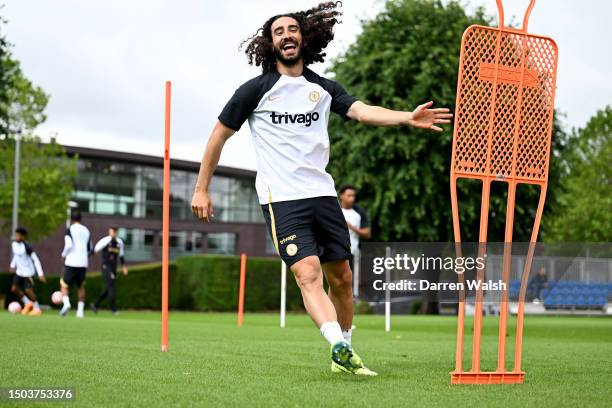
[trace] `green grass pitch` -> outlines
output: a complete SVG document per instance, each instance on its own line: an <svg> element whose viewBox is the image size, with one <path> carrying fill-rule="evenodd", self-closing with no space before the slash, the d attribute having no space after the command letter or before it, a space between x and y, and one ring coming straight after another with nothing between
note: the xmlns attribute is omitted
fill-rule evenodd
<svg viewBox="0 0 612 408"><path fill-rule="evenodd" d="M490 406L543 407L610 406L612 397L612 319L577 317L526 317L523 358L527 381L522 385L450 386L449 371L453 370L456 319L436 316L411 316L393 317L391 333L385 333L383 316L356 316L353 344L368 366L380 373L380 377L370 378L330 373L327 345L306 315L288 315L286 329L278 328L278 314L246 314L244 327L237 329L234 314L192 313L170 313L170 352L160 353L160 331L159 314L154 312L125 312L115 318L105 311L97 315L86 313L86 319L76 320L73 310L68 318L60 318L54 310L39 317L27 317L1 312L2 344L0 355L0 387L73 387L76 391L76 401L63 404L67 406L244 406L381 407ZM484 318L482 369L493 369L496 361L497 327L495 318ZM471 327L466 328L466 367L468 367ZM513 328L509 340L509 354L513 355ZM13 406L32 405L21 402Z"/></svg>

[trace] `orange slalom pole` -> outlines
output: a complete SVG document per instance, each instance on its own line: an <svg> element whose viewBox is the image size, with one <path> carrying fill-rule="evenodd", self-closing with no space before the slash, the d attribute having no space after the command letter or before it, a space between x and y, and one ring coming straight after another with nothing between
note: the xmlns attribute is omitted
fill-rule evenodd
<svg viewBox="0 0 612 408"><path fill-rule="evenodd" d="M517 321L515 345L515 357L514 372L521 372L522 350L522 342L524 318L524 307L527 285L532 263L542 215L544 207L547 187L547 183L541 187L539 201L529 246L527 258L525 262L523 274L521 278L521 285L519 295L519 302L517 314Z"/></svg>
<svg viewBox="0 0 612 408"><path fill-rule="evenodd" d="M485 272L483 268L477 268L477 281L480 282L479 287L476 292L475 297L474 327L473 332L472 372L480 372L480 348L482 329L483 299L483 294L482 283L484 279ZM488 178L483 180L481 205L480 226L478 250L478 256L483 257L486 252L490 196L490 188L491 182Z"/></svg>
<svg viewBox="0 0 612 408"><path fill-rule="evenodd" d="M165 120L164 143L163 191L162 235L162 309L161 352L168 352L168 291L169 269L169 203L170 181L170 156L169 152L170 142L170 124L171 102L171 82L166 80L165 87Z"/></svg>
<svg viewBox="0 0 612 408"><path fill-rule="evenodd" d="M510 275L512 255L512 244L514 224L516 185L515 181L509 181L507 201L503 260L502 279L505 287L501 293L500 306L499 331L498 338L498 361L497 372L505 372L506 366L506 348L507 344L506 340L507 330L508 304L509 295L508 292L508 287L510 280Z"/></svg>
<svg viewBox="0 0 612 408"><path fill-rule="evenodd" d="M240 262L240 277L239 288L238 311L238 317L237 324L240 328L243 325L244 311L245 282L246 278L246 269L247 255L242 252Z"/></svg>
<svg viewBox="0 0 612 408"><path fill-rule="evenodd" d="M465 290L460 289L458 301L457 314L457 334L456 353L455 372L459 373L463 371L463 352L464 330L465 308ZM462 257L461 244L461 239L458 208L457 193L457 178L452 174L450 179L451 185L451 201L453 221L453 226L455 245L456 258ZM457 274L458 283L463 284L464 279L463 274ZM459 286L463 288L463 285Z"/></svg>

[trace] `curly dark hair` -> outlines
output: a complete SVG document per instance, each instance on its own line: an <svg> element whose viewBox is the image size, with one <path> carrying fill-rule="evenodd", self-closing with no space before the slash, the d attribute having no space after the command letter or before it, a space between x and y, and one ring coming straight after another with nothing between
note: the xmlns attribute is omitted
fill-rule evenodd
<svg viewBox="0 0 612 408"><path fill-rule="evenodd" d="M279 17L291 17L297 21L303 38L302 57L305 66L316 62L323 62L326 55L323 51L334 38L333 28L336 24L342 22L338 19L342 13L339 9L343 4L339 1L322 2L317 6L305 11L275 15L268 19L256 33L241 43L240 50L247 44L244 50L250 65L261 66L264 73L276 70L276 57L273 49L271 26Z"/></svg>

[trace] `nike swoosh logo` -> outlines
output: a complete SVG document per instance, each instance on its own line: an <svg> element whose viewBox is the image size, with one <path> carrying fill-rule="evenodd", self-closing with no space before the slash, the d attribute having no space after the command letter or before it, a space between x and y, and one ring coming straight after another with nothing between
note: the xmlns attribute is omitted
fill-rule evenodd
<svg viewBox="0 0 612 408"><path fill-rule="evenodd" d="M273 101L281 97L279 96L281 95L270 95L268 98L269 101Z"/></svg>

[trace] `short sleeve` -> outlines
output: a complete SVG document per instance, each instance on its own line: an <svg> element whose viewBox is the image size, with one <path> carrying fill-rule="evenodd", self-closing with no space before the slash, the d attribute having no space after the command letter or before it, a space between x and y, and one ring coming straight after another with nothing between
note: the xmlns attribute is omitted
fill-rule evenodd
<svg viewBox="0 0 612 408"><path fill-rule="evenodd" d="M255 85L255 81L252 80L245 83L237 89L225 106L218 118L224 125L235 131L239 130L243 124L256 108L258 103L258 95L259 93Z"/></svg>
<svg viewBox="0 0 612 408"><path fill-rule="evenodd" d="M354 97L348 94L344 88L339 84L333 81L332 80L331 95L332 99L331 106L331 111L341 116L345 120L350 119L347 114L352 104L358 100Z"/></svg>
<svg viewBox="0 0 612 408"><path fill-rule="evenodd" d="M370 227L369 221L366 213L364 209L356 205L355 204L354 208L360 215L361 217L360 228L366 228Z"/></svg>

